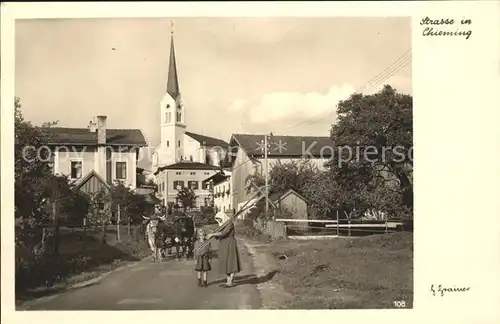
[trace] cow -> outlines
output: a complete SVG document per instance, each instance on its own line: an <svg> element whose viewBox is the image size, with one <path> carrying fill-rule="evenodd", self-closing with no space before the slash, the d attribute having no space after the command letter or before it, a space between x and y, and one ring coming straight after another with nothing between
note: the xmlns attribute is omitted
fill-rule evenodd
<svg viewBox="0 0 500 324"><path fill-rule="evenodd" d="M143 215L142 216L147 222L145 233L146 240L152 252L152 261L155 262L159 260L164 262L166 237L164 233L164 223L166 220L165 216L147 217Z"/></svg>
<svg viewBox="0 0 500 324"><path fill-rule="evenodd" d="M177 260L180 260L181 255L186 259L192 254L193 250L194 239L195 231L195 227L193 219L183 214L174 216L173 223L174 223L175 237L174 239L175 243ZM182 248L182 254L181 250Z"/></svg>

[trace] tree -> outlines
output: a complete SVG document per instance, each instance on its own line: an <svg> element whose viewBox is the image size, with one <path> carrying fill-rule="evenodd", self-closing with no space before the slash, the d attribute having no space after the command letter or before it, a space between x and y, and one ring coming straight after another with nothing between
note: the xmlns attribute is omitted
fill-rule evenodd
<svg viewBox="0 0 500 324"><path fill-rule="evenodd" d="M311 177L307 181L303 188L303 195L308 201L308 206L309 212L313 218L321 219L326 218L334 218L334 212L345 208L344 204L345 200L342 196L342 191L336 182L331 172L324 171L322 172L317 172Z"/></svg>
<svg viewBox="0 0 500 324"><path fill-rule="evenodd" d="M46 148L49 138L42 128L50 126L54 123L47 123L40 127L35 126L30 122L25 120L21 111L20 99L16 97L14 102L15 108L15 179L15 207L17 212L17 216L23 219L29 218L31 222L41 223L46 221L47 215L39 208L44 200L50 197L50 193L46 189L49 182L52 176L52 172L50 162L52 153Z"/></svg>
<svg viewBox="0 0 500 324"><path fill-rule="evenodd" d="M183 208L185 212L187 208L191 208L194 207L196 199L197 198L193 190L194 189L184 187L180 189L179 190L176 198L179 204L183 207Z"/></svg>
<svg viewBox="0 0 500 324"><path fill-rule="evenodd" d="M393 205L392 210L396 210L398 205L410 213L413 209L413 185L412 181L413 159L412 96L398 93L394 89L387 85L379 92L372 95L354 94L348 99L339 103L337 112L339 121L331 128L331 137L336 147L334 157L328 165L335 180L343 190L343 197L350 200L351 206L356 204L365 208L375 204L379 207ZM384 198L385 203L376 203ZM398 196L400 201L396 202Z"/></svg>
<svg viewBox="0 0 500 324"><path fill-rule="evenodd" d="M100 191L93 192L88 195L90 203L89 215L88 219L90 224L94 225L96 229L101 224L102 238L104 242L106 235L106 225L110 222L111 206L111 193L109 189L105 187L101 187Z"/></svg>
<svg viewBox="0 0 500 324"><path fill-rule="evenodd" d="M245 190L246 194L248 194L252 192L255 192L257 186L259 188L265 186L265 179L260 168L255 168L253 173L249 175L245 178Z"/></svg>
<svg viewBox="0 0 500 324"><path fill-rule="evenodd" d="M299 161L293 160L287 163L283 163L279 160L272 165L269 175L270 192L283 192L292 189L303 195L307 184L312 177L314 177L318 170L309 160L301 160Z"/></svg>
<svg viewBox="0 0 500 324"><path fill-rule="evenodd" d="M54 176L52 167L53 159L53 153L49 145L50 139L47 128L57 125L57 121L44 123L39 127L24 119L21 109L20 99L16 97L14 101L15 115L15 201L15 217L19 219L21 226L16 232L16 246L35 252L35 258L45 253L45 242L49 235L46 232L46 228L51 224L55 227L54 240L54 252L58 254L59 240L59 228L62 223L74 223L82 220L87 211L88 203L86 198L81 192L77 191L65 176ZM33 256L25 256L29 259Z"/></svg>
<svg viewBox="0 0 500 324"><path fill-rule="evenodd" d="M136 224L141 222L141 215L147 213L150 209L152 203L147 202L145 196L138 194L134 191L120 182L116 182L111 188L110 194L112 203L111 202L112 210L115 214L118 212L118 206L120 206L120 218L121 222L125 222L130 225L131 224Z"/></svg>

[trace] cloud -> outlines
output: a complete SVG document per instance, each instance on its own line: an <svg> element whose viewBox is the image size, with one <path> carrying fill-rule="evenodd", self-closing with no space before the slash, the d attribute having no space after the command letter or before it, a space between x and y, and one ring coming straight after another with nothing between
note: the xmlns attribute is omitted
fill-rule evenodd
<svg viewBox="0 0 500 324"><path fill-rule="evenodd" d="M248 100L244 99L236 99L232 101L228 108L229 108L229 111L234 112L239 112L248 102Z"/></svg>
<svg viewBox="0 0 500 324"><path fill-rule="evenodd" d="M316 92L307 93L293 92L286 92L272 93L264 95L256 105L241 105L241 99L236 100L231 103L230 107L238 107L248 113L251 123L256 124L264 124L282 122L300 121L327 115L328 113L335 112L337 103L342 100L347 99L355 90L353 86L349 84L345 84L339 87L335 86L331 87L327 93L323 94Z"/></svg>
<svg viewBox="0 0 500 324"><path fill-rule="evenodd" d="M253 42L274 44L281 41L290 34L297 30L298 27L301 27L300 23L296 20L292 18L274 18L260 17L258 18L238 18L229 20L233 32L231 36L241 40L243 39L248 42Z"/></svg>

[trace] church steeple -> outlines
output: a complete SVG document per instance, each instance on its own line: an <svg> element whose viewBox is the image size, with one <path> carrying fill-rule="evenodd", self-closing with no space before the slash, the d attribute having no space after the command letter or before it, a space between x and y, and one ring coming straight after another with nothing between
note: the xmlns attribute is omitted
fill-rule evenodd
<svg viewBox="0 0 500 324"><path fill-rule="evenodd" d="M166 92L175 100L177 99L180 94L177 72L175 54L174 45L173 30L172 28L171 35L171 45L170 49L169 68L168 75L167 88Z"/></svg>

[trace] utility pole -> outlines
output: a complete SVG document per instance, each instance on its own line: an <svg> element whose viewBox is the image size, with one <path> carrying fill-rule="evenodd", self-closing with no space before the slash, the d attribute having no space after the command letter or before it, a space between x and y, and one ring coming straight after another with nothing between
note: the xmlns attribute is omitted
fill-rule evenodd
<svg viewBox="0 0 500 324"><path fill-rule="evenodd" d="M265 187L266 203L265 210L266 214L268 213L269 201L268 179L268 172L269 174L268 165L268 137L269 136L265 135L264 144L264 154L265 174Z"/></svg>

